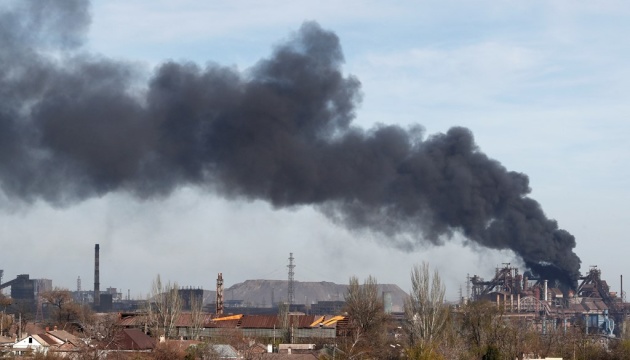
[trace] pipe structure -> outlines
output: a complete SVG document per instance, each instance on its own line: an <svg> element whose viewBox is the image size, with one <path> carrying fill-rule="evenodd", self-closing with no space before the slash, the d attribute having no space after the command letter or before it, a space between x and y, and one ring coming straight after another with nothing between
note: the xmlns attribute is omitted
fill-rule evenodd
<svg viewBox="0 0 630 360"><path fill-rule="evenodd" d="M544 280L544 293L543 298L545 302L548 301L548 280Z"/></svg>

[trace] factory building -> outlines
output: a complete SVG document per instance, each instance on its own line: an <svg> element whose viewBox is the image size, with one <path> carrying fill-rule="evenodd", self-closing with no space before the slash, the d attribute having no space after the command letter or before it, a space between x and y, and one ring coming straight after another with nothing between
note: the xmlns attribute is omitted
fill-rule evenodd
<svg viewBox="0 0 630 360"><path fill-rule="evenodd" d="M586 333L591 334L600 334L604 336L619 336L622 330L614 325L624 323L627 306L615 292L611 292L606 281L601 279L601 271L595 266L591 267L586 275L582 276L576 289L550 284L548 280L534 277L529 273L520 274L517 268L505 263L503 268L496 268L494 277L489 282L476 275L468 278L467 296L463 301L491 301L509 317L529 318L543 333L552 328L557 329L561 328L566 330L567 326L583 326Z"/></svg>

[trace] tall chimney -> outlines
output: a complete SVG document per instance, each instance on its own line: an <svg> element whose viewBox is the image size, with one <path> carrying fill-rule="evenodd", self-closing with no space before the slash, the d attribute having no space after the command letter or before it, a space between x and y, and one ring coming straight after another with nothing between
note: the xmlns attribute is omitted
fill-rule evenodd
<svg viewBox="0 0 630 360"><path fill-rule="evenodd" d="M548 280L544 280L544 293L543 298L545 302L548 301Z"/></svg>
<svg viewBox="0 0 630 360"><path fill-rule="evenodd" d="M97 308L100 306L100 294L99 261L99 244L95 244L95 256L94 279L94 307Z"/></svg>
<svg viewBox="0 0 630 360"><path fill-rule="evenodd" d="M223 313L224 302L223 301L223 280L222 273L219 273L218 276L217 280L216 295L216 315L222 315Z"/></svg>

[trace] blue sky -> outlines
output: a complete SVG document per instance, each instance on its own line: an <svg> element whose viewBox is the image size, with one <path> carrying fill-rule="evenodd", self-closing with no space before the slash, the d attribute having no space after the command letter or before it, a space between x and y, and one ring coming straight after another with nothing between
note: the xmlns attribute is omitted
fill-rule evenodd
<svg viewBox="0 0 630 360"><path fill-rule="evenodd" d="M92 3L92 21L84 49L95 54L129 62L150 74L151 69L165 60L190 61L200 64L213 62L246 71L306 21L314 21L339 35L346 59L344 71L361 80L363 97L354 125L368 128L377 123L424 126L427 136L457 125L471 129L481 150L511 170L529 175L533 198L540 202L548 217L576 236L583 272L595 264L616 291L619 275L627 272L625 257L630 189L629 101L630 89L630 43L626 38L630 31L630 5L622 1L417 1L373 2L345 1L232 1L228 2L105 0ZM297 280L347 282L349 277L374 275L381 282L395 283L408 291L411 266L425 260L441 272L451 299L455 298L468 273L490 277L496 265L515 261L510 253L465 247L456 239L442 247L427 247L409 254L385 247L370 234L356 234L332 224L311 208L275 210L263 202L232 201L188 187L167 198L142 202L116 193L66 208L53 208L45 202L4 212L0 217L0 235L7 244L33 245L25 261L19 257L4 260L5 280L20 273L52 278L54 285L75 289L77 276L82 276L84 289L92 284L93 243L101 243L101 287L112 286L142 298L156 274L184 285L213 288L217 273L222 271L227 285L253 278L285 279L289 252L295 253Z"/></svg>

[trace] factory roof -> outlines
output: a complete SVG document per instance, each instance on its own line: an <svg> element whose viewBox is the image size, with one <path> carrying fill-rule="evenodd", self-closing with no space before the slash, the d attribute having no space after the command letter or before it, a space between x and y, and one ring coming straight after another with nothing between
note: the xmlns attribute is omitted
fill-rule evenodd
<svg viewBox="0 0 630 360"><path fill-rule="evenodd" d="M211 314L204 314L201 322L205 328L233 328L256 329L263 329L280 328L282 325L279 315L230 315L217 318L213 318ZM346 317L340 316L298 315L291 314L289 317L290 324L294 327L299 328L322 327L335 327L337 323ZM125 314L117 323L118 326L127 328L143 326L146 320L146 314ZM176 322L176 327L187 327L193 325L193 317L191 313L181 313Z"/></svg>
<svg viewBox="0 0 630 360"><path fill-rule="evenodd" d="M580 303L573 303L569 305L569 310L579 313L600 313L604 311L604 310L608 310L608 306L604 302L603 300L595 298L583 298Z"/></svg>

